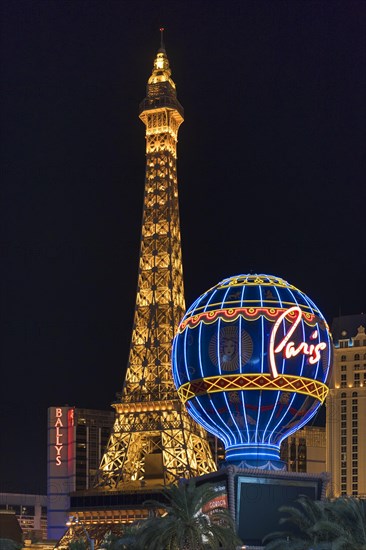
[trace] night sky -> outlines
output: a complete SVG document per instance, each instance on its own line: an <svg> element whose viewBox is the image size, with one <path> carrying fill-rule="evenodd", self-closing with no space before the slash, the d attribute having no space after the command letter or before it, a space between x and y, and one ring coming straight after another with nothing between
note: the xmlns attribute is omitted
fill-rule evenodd
<svg viewBox="0 0 366 550"><path fill-rule="evenodd" d="M179 132L178 171L186 305L226 276L253 271L281 276L308 294L327 318L366 311L365 210L365 83L366 2L362 1L284 1L240 0L212 1L2 0L1 9L1 308L1 386L0 491L46 493L46 427L48 406L66 404L107 410L121 388L128 357L136 289L144 185L145 151L144 126L138 119L138 110L160 41L159 26L166 26L165 45L186 119Z"/></svg>

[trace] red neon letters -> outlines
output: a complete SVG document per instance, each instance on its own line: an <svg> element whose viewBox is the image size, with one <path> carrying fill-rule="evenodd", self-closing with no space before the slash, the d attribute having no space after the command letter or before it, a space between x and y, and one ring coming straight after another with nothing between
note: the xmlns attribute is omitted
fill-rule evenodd
<svg viewBox="0 0 366 550"><path fill-rule="evenodd" d="M56 408L55 414L56 418L55 426L56 430L55 437L56 462L56 466L60 466L62 462L61 457L61 453L63 446L61 439L63 435L59 429L63 427L62 418L62 409L60 408Z"/></svg>
<svg viewBox="0 0 366 550"><path fill-rule="evenodd" d="M301 342L296 346L293 341L289 341L292 335L301 321L302 312L299 306L293 306L282 313L280 317L277 320L273 328L270 339L269 350L270 367L273 378L279 377L275 359L275 355L283 351L283 356L287 359L295 357L300 353L309 356L309 364L316 364L321 358L320 352L326 349L327 345L325 342L320 342L316 344L311 343ZM295 312L297 315L290 330L285 335L279 344L275 348L275 339L280 325L285 320L286 316ZM314 341L318 336L318 331L314 330L310 337Z"/></svg>

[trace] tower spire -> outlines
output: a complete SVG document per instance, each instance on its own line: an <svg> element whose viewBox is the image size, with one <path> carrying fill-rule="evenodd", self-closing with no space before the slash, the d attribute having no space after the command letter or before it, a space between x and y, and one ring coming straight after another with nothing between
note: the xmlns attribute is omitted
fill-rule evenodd
<svg viewBox="0 0 366 550"><path fill-rule="evenodd" d="M159 32L160 30L160 50L164 50L165 52L164 37L164 32L165 28L164 27L160 27Z"/></svg>
<svg viewBox="0 0 366 550"><path fill-rule="evenodd" d="M131 489L175 483L182 477L193 477L212 472L216 469L204 430L189 416L179 399L174 385L171 368L171 351L172 341L185 310L176 164L176 151L178 131L183 120L184 110L178 101L163 41L163 29L161 29L161 47L157 53L151 75L148 81L145 98L140 105L140 118L146 127L146 173L137 294L129 359L122 394L121 401L113 405L116 411L115 424L97 476L96 487L115 490Z"/></svg>

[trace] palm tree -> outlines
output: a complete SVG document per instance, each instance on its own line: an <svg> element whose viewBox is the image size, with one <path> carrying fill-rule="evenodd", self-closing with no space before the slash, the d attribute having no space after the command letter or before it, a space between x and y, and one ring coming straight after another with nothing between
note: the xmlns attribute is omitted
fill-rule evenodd
<svg viewBox="0 0 366 550"><path fill-rule="evenodd" d="M116 543L114 550L144 550L139 541L139 534L141 527L141 522L139 521L135 523L125 527L123 535Z"/></svg>
<svg viewBox="0 0 366 550"><path fill-rule="evenodd" d="M19 543L11 539L5 538L0 538L0 550L18 550L22 548L22 545Z"/></svg>
<svg viewBox="0 0 366 550"><path fill-rule="evenodd" d="M328 517L315 522L314 530L320 536L325 536L332 541L329 547L333 550L366 550L366 503L359 499L351 497L342 497L332 501L326 501L324 507Z"/></svg>
<svg viewBox="0 0 366 550"><path fill-rule="evenodd" d="M68 546L69 550L87 550L88 548L88 543L84 540L82 538L78 538L80 539L73 540L70 542Z"/></svg>
<svg viewBox="0 0 366 550"><path fill-rule="evenodd" d="M144 504L163 511L162 515L149 518L142 525L138 537L138 541L143 549L150 550L202 550L223 548L230 550L242 543L235 533L234 524L230 514L227 509L219 507L205 514L201 511L204 506L217 496L213 487L207 484L196 487L192 480L188 483L177 486L172 485L168 488L163 488L162 493L166 502L149 501Z"/></svg>
<svg viewBox="0 0 366 550"><path fill-rule="evenodd" d="M324 542L324 539L320 538L318 533L314 532L314 525L321 519L327 519L323 501L314 501L307 497L302 496L297 499L297 506L283 506L279 508L280 513L287 516L280 519L280 525L289 524L288 530L272 533L266 536L263 541L266 545L266 550L286 550L287 548L293 550L309 550L315 548L317 544L317 550L326 547L318 545Z"/></svg>
<svg viewBox="0 0 366 550"><path fill-rule="evenodd" d="M366 511L365 504L359 499L348 497L342 497L334 500L320 501L313 501L306 497L301 497L297 500L298 506L285 506L280 508L280 513L286 513L287 517L281 518L280 524L289 523L289 531L269 534L264 540L266 550L283 550L287 548L293 550L366 550Z"/></svg>

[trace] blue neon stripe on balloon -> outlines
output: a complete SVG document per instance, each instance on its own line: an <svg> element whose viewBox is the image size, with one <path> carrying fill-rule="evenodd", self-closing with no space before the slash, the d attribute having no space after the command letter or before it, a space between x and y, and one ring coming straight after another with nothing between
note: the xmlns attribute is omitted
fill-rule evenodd
<svg viewBox="0 0 366 550"><path fill-rule="evenodd" d="M295 432L302 428L303 426L309 422L318 411L320 405L318 405L310 415L310 416L305 415L305 418L294 427L288 432L288 431L282 436L281 437L279 441L280 445L282 441L287 438Z"/></svg>
<svg viewBox="0 0 366 550"><path fill-rule="evenodd" d="M203 323L200 323L199 326L199 343L198 348L199 362L201 374L202 379L204 376L202 364L201 342L201 337L203 325ZM214 291L211 296L208 300L206 304L203 309L204 313L206 311L215 293Z"/></svg>
<svg viewBox="0 0 366 550"><path fill-rule="evenodd" d="M242 343L240 335L241 335L242 327L242 323L243 321L241 316L239 316L239 335L238 339L239 343L239 352L240 370L241 374L243 372L242 359L242 348L241 350ZM247 434L247 440L249 441L250 438L249 433L249 429L248 425L247 416L245 413L245 393L246 392L242 391L240 393L242 405L243 415L244 417ZM243 307L244 298L246 286L244 285L243 284L241 295L240 306Z"/></svg>
<svg viewBox="0 0 366 550"><path fill-rule="evenodd" d="M218 419L220 420L225 430L229 431L232 436L232 440L230 437L229 440L229 445L232 445L236 443L236 438L234 433L229 427L222 419L220 414L219 414L215 405L213 401L210 399L211 404L215 411Z"/></svg>
<svg viewBox="0 0 366 550"><path fill-rule="evenodd" d="M173 341L172 351L172 355L171 362L172 360L172 365L177 365L177 344L178 342L176 338ZM173 378L175 386L178 388L181 386L181 382L179 374L178 369L172 369Z"/></svg>
<svg viewBox="0 0 366 550"><path fill-rule="evenodd" d="M202 324L203 323L200 323L199 328L199 342L198 351L199 361L199 365L201 376L202 379L204 376L202 362L201 343Z"/></svg>
<svg viewBox="0 0 366 550"><path fill-rule="evenodd" d="M189 331L187 330L186 329L184 336L184 349L183 347L184 354L184 361L187 379L188 380L190 379L190 375L188 367L187 356L187 340Z"/></svg>
<svg viewBox="0 0 366 550"><path fill-rule="evenodd" d="M235 426L236 426L237 432L238 435L241 443L243 443L243 438L242 433L231 411L231 407L229 404L227 397L227 393L225 392L224 391L223 395L227 408L227 410L229 413ZM235 438L235 442L237 443L237 438Z"/></svg>
<svg viewBox="0 0 366 550"><path fill-rule="evenodd" d="M195 415L191 411L191 416L196 420L198 424L202 424L206 430L223 440L225 446L229 446L229 440L224 432L220 429L218 425L214 422L214 427L212 424L213 417L209 415L202 405L199 398L195 397L194 400L201 410L202 411L202 415L196 413L194 409ZM210 423L208 423L205 417L209 417ZM216 409L215 409L217 417L220 418L218 414ZM225 428L227 426L224 424ZM216 430L214 429L216 425Z"/></svg>
<svg viewBox="0 0 366 550"><path fill-rule="evenodd" d="M260 425L261 408L262 398L262 392L260 389L259 393L258 402L258 409L256 425L255 434L255 440L257 443L258 439L258 429ZM263 374L263 368L264 348L264 332L263 321L264 319L262 315L261 318L261 371ZM262 291L260 286L259 288L261 296L261 305L263 305L262 296Z"/></svg>
<svg viewBox="0 0 366 550"><path fill-rule="evenodd" d="M221 322L221 318L219 318L217 326L217 332L216 345L216 349L218 364L219 374L222 375L221 363L220 348L220 342L221 338L220 334Z"/></svg>
<svg viewBox="0 0 366 550"><path fill-rule="evenodd" d="M231 407L228 401L226 392L223 392L223 397L226 404L227 410L235 426L241 442L243 441L241 431L231 411ZM220 354L221 327L221 320L219 318L217 328L217 352L218 356L219 374L222 375L221 359ZM229 288L225 292L224 297L221 303L221 308L224 308L225 304L225 301L229 291L231 291L231 287L227 287Z"/></svg>
<svg viewBox="0 0 366 550"><path fill-rule="evenodd" d="M265 436L268 429L272 421L272 419L276 410L277 405L280 397L280 391L278 391L273 410L270 417L268 421L265 429L263 433L262 440L265 441ZM279 303L281 308L283 307L281 298L276 286L274 288L275 292L276 291ZM281 371L282 375L284 373L284 369L285 361L286 360L282 359L282 366ZM273 430L269 435L269 441L268 439L269 442L273 434Z"/></svg>

